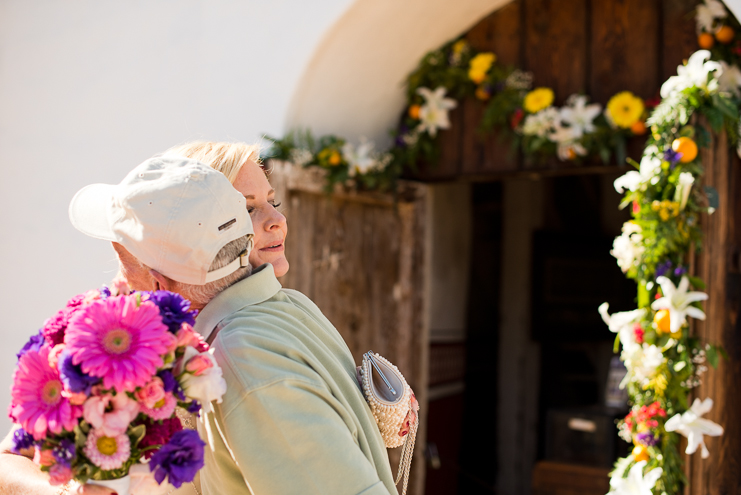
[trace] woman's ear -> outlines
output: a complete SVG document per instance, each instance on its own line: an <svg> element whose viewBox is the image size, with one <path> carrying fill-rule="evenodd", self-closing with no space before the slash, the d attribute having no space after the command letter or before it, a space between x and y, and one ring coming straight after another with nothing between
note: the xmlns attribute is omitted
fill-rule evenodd
<svg viewBox="0 0 741 495"><path fill-rule="evenodd" d="M157 284L157 287L152 290L165 290L175 292L175 286L177 283L153 269L149 269L149 274Z"/></svg>

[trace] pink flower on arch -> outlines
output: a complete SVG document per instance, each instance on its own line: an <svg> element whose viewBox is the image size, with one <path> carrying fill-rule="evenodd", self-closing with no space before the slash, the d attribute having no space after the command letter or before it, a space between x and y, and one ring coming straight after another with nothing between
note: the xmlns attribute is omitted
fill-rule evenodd
<svg viewBox="0 0 741 495"><path fill-rule="evenodd" d="M63 386L58 371L50 366L49 361L50 348L44 345L39 351L29 351L19 359L18 366L14 374L11 391L12 399L9 411L9 416L20 425L37 440L44 438L48 431L58 435L62 430L73 431L77 419L82 415L82 407L74 406L63 396Z"/></svg>
<svg viewBox="0 0 741 495"><path fill-rule="evenodd" d="M162 356L168 352L168 343L172 340L167 327L163 323L157 306L150 302L142 302L139 306L137 295L110 297L104 300L97 300L77 312L71 319L65 335L65 343L73 358L73 363L81 365L83 372L103 379L103 386L108 389L115 388L117 392L133 392L137 387L145 385L163 363Z"/></svg>

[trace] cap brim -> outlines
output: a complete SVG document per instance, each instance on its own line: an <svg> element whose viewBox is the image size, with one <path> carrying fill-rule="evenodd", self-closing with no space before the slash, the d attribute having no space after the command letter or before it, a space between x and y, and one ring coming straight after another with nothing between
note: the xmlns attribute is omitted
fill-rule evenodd
<svg viewBox="0 0 741 495"><path fill-rule="evenodd" d="M69 217L72 224L76 229L89 236L100 239L114 242L118 240L110 226L108 216L109 209L116 186L104 184L92 184L78 191L71 201L69 208Z"/></svg>

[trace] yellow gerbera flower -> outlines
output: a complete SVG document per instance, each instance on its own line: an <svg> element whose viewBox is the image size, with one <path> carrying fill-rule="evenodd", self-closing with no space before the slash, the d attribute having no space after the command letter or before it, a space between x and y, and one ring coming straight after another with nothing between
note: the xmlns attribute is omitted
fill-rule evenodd
<svg viewBox="0 0 741 495"><path fill-rule="evenodd" d="M481 53L471 59L469 67L469 78L477 84L482 82L485 78L487 73L496 59L496 54L489 52Z"/></svg>
<svg viewBox="0 0 741 495"><path fill-rule="evenodd" d="M629 128L641 118L645 107L642 99L638 97L629 91L623 91L613 96L609 101L607 105L607 111L610 118L618 127L625 128Z"/></svg>
<svg viewBox="0 0 741 495"><path fill-rule="evenodd" d="M467 48L468 44L466 40L465 39L461 39L455 43L454 44L452 48L453 53L458 54L460 54Z"/></svg>
<svg viewBox="0 0 741 495"><path fill-rule="evenodd" d="M526 111L533 114L551 106L554 100L554 93L552 89L544 87L540 87L528 92L524 99L523 106Z"/></svg>

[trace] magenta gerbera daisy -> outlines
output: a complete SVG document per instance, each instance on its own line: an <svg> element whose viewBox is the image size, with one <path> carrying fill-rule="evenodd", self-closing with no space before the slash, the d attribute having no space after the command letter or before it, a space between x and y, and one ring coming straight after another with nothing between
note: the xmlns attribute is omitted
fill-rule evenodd
<svg viewBox="0 0 741 495"><path fill-rule="evenodd" d="M133 392L137 387L145 385L163 364L162 356L168 352L168 343L172 338L163 322L158 308L152 302L143 302L139 305L136 295L111 297L95 301L77 312L71 319L65 335L65 343L75 365L80 365L84 373L103 379L103 386L108 389L115 388L117 392Z"/></svg>
<svg viewBox="0 0 741 495"><path fill-rule="evenodd" d="M20 358L14 375L11 389L12 399L9 411L10 417L37 440L44 438L48 430L55 434L60 434L62 430L73 431L77 419L82 415L82 407L74 406L62 395L63 385L58 371L50 366L48 357L50 352L49 346L44 346L38 351L29 351Z"/></svg>
<svg viewBox="0 0 741 495"><path fill-rule="evenodd" d="M111 470L120 468L129 459L131 446L129 437L125 433L115 436L110 437L96 429L92 429L88 435L83 451L93 464L104 470Z"/></svg>

